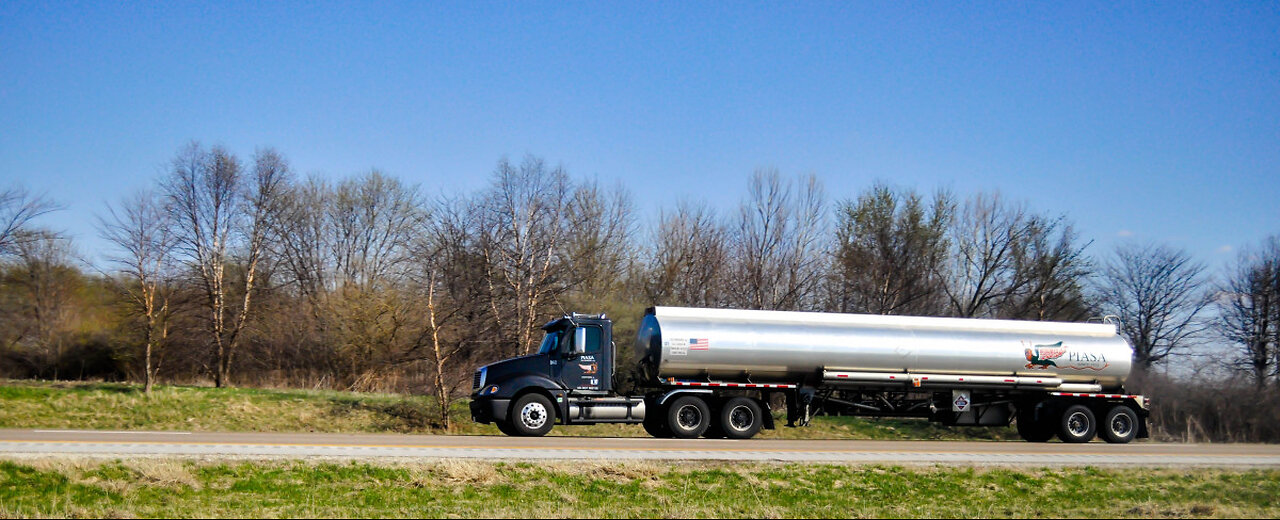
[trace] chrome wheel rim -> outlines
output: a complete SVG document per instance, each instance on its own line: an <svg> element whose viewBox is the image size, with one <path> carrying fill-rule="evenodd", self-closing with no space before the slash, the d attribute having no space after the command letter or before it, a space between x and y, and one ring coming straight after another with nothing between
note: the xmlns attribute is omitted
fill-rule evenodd
<svg viewBox="0 0 1280 520"><path fill-rule="evenodd" d="M1119 438L1127 437L1133 428L1132 421L1128 415L1121 413L1113 417L1110 424L1110 428L1113 435Z"/></svg>
<svg viewBox="0 0 1280 520"><path fill-rule="evenodd" d="M523 425L531 429L536 429L540 428L546 423L548 416L546 408L542 403L533 402L525 405L521 410L521 420Z"/></svg>
<svg viewBox="0 0 1280 520"><path fill-rule="evenodd" d="M746 431L753 425L755 419L754 414L750 408L746 406L737 406L730 411L729 418L729 426L736 431Z"/></svg>
<svg viewBox="0 0 1280 520"><path fill-rule="evenodd" d="M698 407L693 405L685 405L680 408L677 413L677 422L682 429L688 430L692 430L698 427L702 421L702 414Z"/></svg>
<svg viewBox="0 0 1280 520"><path fill-rule="evenodd" d="M1087 434L1091 423L1085 413L1081 412L1074 412L1068 417L1067 426L1069 433L1076 437L1082 437Z"/></svg>

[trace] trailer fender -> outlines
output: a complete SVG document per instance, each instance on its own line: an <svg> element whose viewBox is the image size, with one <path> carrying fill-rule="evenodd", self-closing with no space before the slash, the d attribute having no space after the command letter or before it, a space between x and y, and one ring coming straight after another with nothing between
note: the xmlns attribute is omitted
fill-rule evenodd
<svg viewBox="0 0 1280 520"><path fill-rule="evenodd" d="M715 392L709 389L674 389L663 394L657 399L657 404L661 406L666 404L669 400L681 395L696 394L711 395Z"/></svg>

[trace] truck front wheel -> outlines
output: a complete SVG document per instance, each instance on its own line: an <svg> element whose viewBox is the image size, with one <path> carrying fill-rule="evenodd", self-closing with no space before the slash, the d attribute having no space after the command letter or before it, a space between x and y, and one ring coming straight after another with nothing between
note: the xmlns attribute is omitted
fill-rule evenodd
<svg viewBox="0 0 1280 520"><path fill-rule="evenodd" d="M1067 408L1063 413L1059 422L1058 436L1063 442L1072 443L1086 443L1092 440L1097 434L1097 422L1094 413L1087 407L1083 405L1074 405Z"/></svg>
<svg viewBox="0 0 1280 520"><path fill-rule="evenodd" d="M520 436L543 436L550 432L554 424L555 416L550 400L541 394L531 393L518 398L510 409L510 426Z"/></svg>
<svg viewBox="0 0 1280 520"><path fill-rule="evenodd" d="M675 438L691 439L699 437L708 429L711 420L709 408L705 401L695 396L686 395L675 399L668 408L666 413L667 427Z"/></svg>
<svg viewBox="0 0 1280 520"><path fill-rule="evenodd" d="M494 423L501 432L506 435L511 436L518 436L521 434L515 430L510 423L505 420L495 420Z"/></svg>

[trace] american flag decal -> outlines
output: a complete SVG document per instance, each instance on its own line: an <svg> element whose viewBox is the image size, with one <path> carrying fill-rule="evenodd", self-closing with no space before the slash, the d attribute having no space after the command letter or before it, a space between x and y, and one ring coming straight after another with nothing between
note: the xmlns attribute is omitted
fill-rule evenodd
<svg viewBox="0 0 1280 520"><path fill-rule="evenodd" d="M709 350L709 338L691 338L689 341L689 350Z"/></svg>

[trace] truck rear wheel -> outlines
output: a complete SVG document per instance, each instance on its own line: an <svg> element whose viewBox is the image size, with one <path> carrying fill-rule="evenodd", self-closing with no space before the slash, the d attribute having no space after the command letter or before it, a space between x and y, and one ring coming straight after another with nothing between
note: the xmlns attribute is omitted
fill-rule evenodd
<svg viewBox="0 0 1280 520"><path fill-rule="evenodd" d="M720 408L719 419L719 430L726 438L735 439L747 439L752 437L760 430L763 420L761 408L753 399L742 397L736 397L729 400Z"/></svg>
<svg viewBox="0 0 1280 520"><path fill-rule="evenodd" d="M1041 443L1049 441L1055 434L1054 429L1043 420L1036 421L1033 410L1019 411L1016 421L1017 432L1022 439L1028 442L1032 442Z"/></svg>
<svg viewBox="0 0 1280 520"><path fill-rule="evenodd" d="M1106 414L1099 433L1107 443L1128 443L1136 437L1139 425L1139 419L1137 415L1130 407L1123 405L1118 405L1111 408Z"/></svg>
<svg viewBox="0 0 1280 520"><path fill-rule="evenodd" d="M666 424L666 415L667 409L654 401L647 404L645 417L642 423L644 430L652 436L656 438L672 438L672 433Z"/></svg>
<svg viewBox="0 0 1280 520"><path fill-rule="evenodd" d="M709 426L711 418L709 408L705 401L695 396L686 395L676 398L668 408L666 415L668 428L674 437L688 439L697 438L705 432Z"/></svg>
<svg viewBox="0 0 1280 520"><path fill-rule="evenodd" d="M513 430L520 436L543 436L550 432L554 424L555 418L554 410L549 399L539 393L529 393L516 400L510 411L510 423Z"/></svg>
<svg viewBox="0 0 1280 520"><path fill-rule="evenodd" d="M1097 434L1097 422L1094 413L1087 407L1083 405L1074 405L1067 408L1063 413L1059 422L1058 436L1063 442L1072 443L1086 443L1092 440Z"/></svg>

